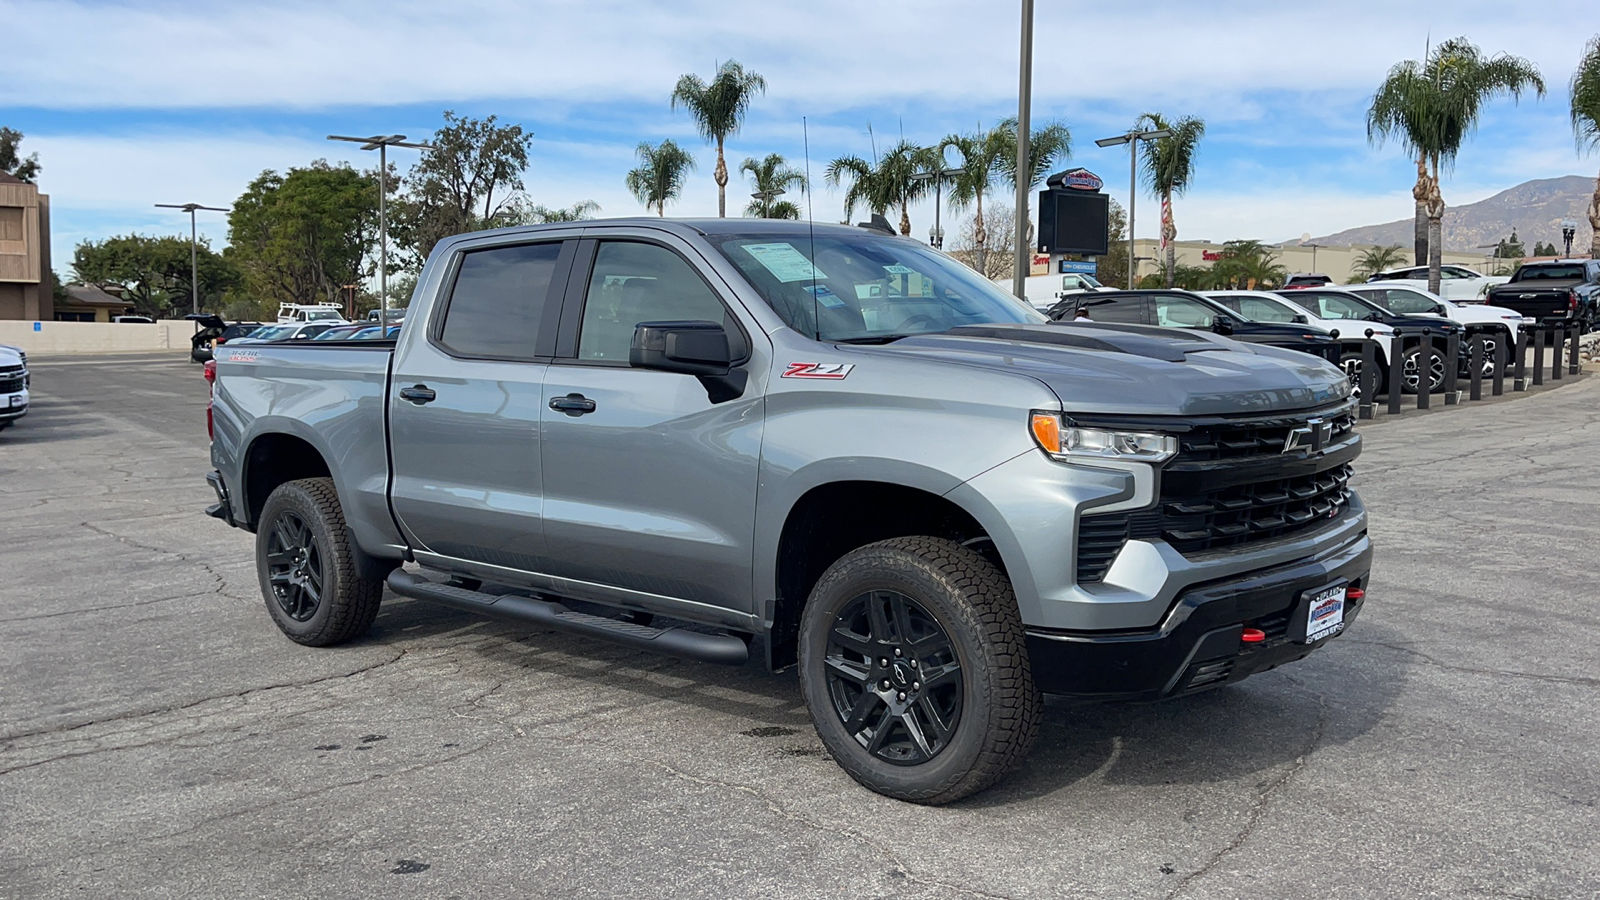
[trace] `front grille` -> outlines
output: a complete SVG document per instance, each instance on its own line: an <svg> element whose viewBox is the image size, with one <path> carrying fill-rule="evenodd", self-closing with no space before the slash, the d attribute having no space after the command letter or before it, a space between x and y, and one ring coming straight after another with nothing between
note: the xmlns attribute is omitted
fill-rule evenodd
<svg viewBox="0 0 1600 900"><path fill-rule="evenodd" d="M1162 469L1160 498L1154 508L1137 511L1083 516L1078 522L1076 572L1079 583L1101 582L1128 539L1162 539L1184 555L1282 537L1337 517L1350 505L1351 461L1359 451L1352 408L1344 406L1327 412L1262 418L1202 421L1179 435L1179 454ZM1292 431L1310 428L1318 437L1312 444L1284 450Z"/></svg>
<svg viewBox="0 0 1600 900"><path fill-rule="evenodd" d="M8 394L22 391L25 385L23 377L16 377L0 380L0 394Z"/></svg>

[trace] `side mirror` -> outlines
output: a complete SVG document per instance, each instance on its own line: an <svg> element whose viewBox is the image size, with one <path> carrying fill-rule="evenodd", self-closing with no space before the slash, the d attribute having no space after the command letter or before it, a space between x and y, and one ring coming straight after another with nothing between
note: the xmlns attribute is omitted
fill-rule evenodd
<svg viewBox="0 0 1600 900"><path fill-rule="evenodd" d="M1292 320L1295 324L1309 324L1309 318L1302 314L1295 314Z"/></svg>
<svg viewBox="0 0 1600 900"><path fill-rule="evenodd" d="M696 376L706 389L711 402L718 403L742 396L749 374L741 369L734 369L729 338L723 324L709 321L677 321L673 322L645 322L636 325L629 354L630 367Z"/></svg>
<svg viewBox="0 0 1600 900"><path fill-rule="evenodd" d="M1231 316L1218 314L1213 321L1212 330L1216 333L1222 335L1230 335L1234 333L1236 322Z"/></svg>

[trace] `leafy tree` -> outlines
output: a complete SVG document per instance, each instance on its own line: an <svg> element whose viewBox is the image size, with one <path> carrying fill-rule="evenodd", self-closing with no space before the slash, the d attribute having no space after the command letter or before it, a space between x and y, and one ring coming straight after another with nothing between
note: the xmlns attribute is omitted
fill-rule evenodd
<svg viewBox="0 0 1600 900"><path fill-rule="evenodd" d="M1370 247L1358 253L1349 283L1357 283L1364 282L1373 275L1401 265L1404 261L1403 247L1397 244L1393 245Z"/></svg>
<svg viewBox="0 0 1600 900"><path fill-rule="evenodd" d="M979 220L977 214L965 220L949 245L950 255L991 280L1003 280L1009 282L1014 273L1014 258L1008 253L980 253L978 242ZM991 203L985 212L982 220L984 227L993 229L997 233L1011 233L1015 226L1014 214L1011 206L1003 203Z"/></svg>
<svg viewBox="0 0 1600 900"><path fill-rule="evenodd" d="M1172 133L1165 137L1142 142L1142 169L1152 193L1161 200L1169 213L1162 222L1162 236L1166 243L1164 270L1167 274L1167 287L1172 288L1177 270L1175 257L1177 229L1170 211L1172 198L1184 193L1194 177L1196 148L1206 129L1202 119L1190 115L1171 122L1157 111L1139 116L1132 130L1168 130Z"/></svg>
<svg viewBox="0 0 1600 900"><path fill-rule="evenodd" d="M480 120L446 111L442 114L446 123L428 140L434 149L424 153L405 179L406 195L391 213L391 227L398 242L414 251L413 264L420 264L439 240L452 235L516 223L513 213L523 187L520 175L527 167L532 134L519 125L500 125L495 114Z"/></svg>
<svg viewBox="0 0 1600 900"><path fill-rule="evenodd" d="M708 85L698 75L688 74L681 76L671 96L671 105L675 109L681 104L690 112L703 136L716 144L717 158L714 179L718 187L719 217L726 217L726 187L729 177L724 154L726 137L737 134L755 94L765 92L766 82L762 75L744 69L737 61L729 60L720 66Z"/></svg>
<svg viewBox="0 0 1600 900"><path fill-rule="evenodd" d="M1278 254L1271 248L1256 240L1232 240L1225 243L1210 271L1208 288L1237 289L1266 289L1281 286L1287 275L1285 267L1277 262ZM1179 265L1176 272L1182 272L1185 268Z"/></svg>
<svg viewBox="0 0 1600 900"><path fill-rule="evenodd" d="M951 210L958 213L970 207L976 208L972 223L972 266L980 272L987 271L989 225L984 212L984 200L992 187L1005 155L1006 139L1001 128L948 136L939 145L940 155L953 148L960 159L958 166L959 173L954 177L949 200Z"/></svg>
<svg viewBox="0 0 1600 900"><path fill-rule="evenodd" d="M695 168L696 164L692 156L669 139L655 146L643 141L636 147L640 165L627 173L625 181L629 191L648 209L654 206L663 218L665 202L679 200L687 173Z"/></svg>
<svg viewBox="0 0 1600 900"><path fill-rule="evenodd" d="M1535 257L1556 256L1560 254L1560 250L1552 243L1536 242L1531 255Z"/></svg>
<svg viewBox="0 0 1600 900"><path fill-rule="evenodd" d="M1570 100L1570 116L1575 138L1581 151L1600 148L1600 34L1590 39L1569 86ZM1587 216L1591 229L1590 257L1600 259L1600 177L1597 177L1595 189L1587 210Z"/></svg>
<svg viewBox="0 0 1600 900"><path fill-rule="evenodd" d="M31 154L25 158L20 155L20 144L24 136L22 133L8 127L0 127L0 171L14 176L25 182L34 183L41 168L37 153Z"/></svg>
<svg viewBox="0 0 1600 900"><path fill-rule="evenodd" d="M267 304L285 303L340 302L342 285L358 283L375 274L378 227L378 180L375 171L360 172L346 164L332 165L320 159L305 168L292 168L282 175L270 170L263 172L234 203L229 215L230 243L227 256L242 272L247 289Z"/></svg>
<svg viewBox="0 0 1600 900"><path fill-rule="evenodd" d="M1126 230L1127 226L1126 210L1114 199L1110 199L1108 211L1108 253L1099 258L1096 279L1108 287L1127 288L1128 250Z"/></svg>
<svg viewBox="0 0 1600 900"><path fill-rule="evenodd" d="M746 158L740 166L740 173L750 175L755 194L776 191L805 193L807 189L807 178L804 172L789 165L781 154L771 153L762 159ZM745 209L745 216L779 219L801 219L800 207L792 201L775 199L767 200L753 198Z"/></svg>
<svg viewBox="0 0 1600 900"><path fill-rule="evenodd" d="M600 211L599 204L591 200L581 200L569 207L553 208L531 203L524 197L510 203L503 214L504 225L526 225L581 221L593 218L595 213Z"/></svg>
<svg viewBox="0 0 1600 900"><path fill-rule="evenodd" d="M1438 292L1442 257L1442 218L1445 207L1439 187L1440 172L1451 169L1468 134L1475 128L1485 102L1505 94L1517 100L1525 90L1534 90L1539 98L1545 94L1545 85L1536 67L1526 59L1502 54L1488 59L1481 50L1464 37L1451 39L1434 48L1424 61L1406 60L1394 66L1372 99L1368 113L1368 137L1376 143L1393 138L1416 157L1418 178L1413 190L1417 216L1416 239L1417 265L1426 252L1430 291ZM1426 217L1425 237L1421 222Z"/></svg>
<svg viewBox="0 0 1600 900"><path fill-rule="evenodd" d="M1057 162L1071 154L1071 135L1066 125L1059 122L1048 122L1032 131L1030 136L1027 184L1030 190L1037 188ZM1014 191L1017 185L1016 171L1017 141L1017 118L1011 117L1001 121L996 129L1000 152L999 171L1005 181Z"/></svg>
<svg viewBox="0 0 1600 900"><path fill-rule="evenodd" d="M846 184L844 208L847 219L858 206L865 206L871 213L883 214L894 205L901 210L900 231L902 235L910 235L909 204L924 195L929 189L929 182L914 177L922 171L924 148L903 140L890 148L873 166L857 156L845 156L834 159L825 170L825 181L830 185Z"/></svg>
<svg viewBox="0 0 1600 900"><path fill-rule="evenodd" d="M75 278L85 283L104 286L113 285L123 288L123 296L132 301L138 314L159 318L174 317L190 311L192 285L190 242L187 237L169 236L156 237L134 234L78 243L71 265ZM198 240L195 258L202 288L201 307L208 310L220 310L223 294L239 282L239 272L222 256L212 251L207 240L203 237Z"/></svg>

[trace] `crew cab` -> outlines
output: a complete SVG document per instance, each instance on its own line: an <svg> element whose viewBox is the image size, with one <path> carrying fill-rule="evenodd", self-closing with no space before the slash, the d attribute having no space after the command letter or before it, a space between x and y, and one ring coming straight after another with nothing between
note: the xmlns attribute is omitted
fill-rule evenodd
<svg viewBox="0 0 1600 900"><path fill-rule="evenodd" d="M1055 324L955 260L910 239L842 226L754 219L617 219L485 231L439 241L422 271L406 326L395 341L230 344L212 365L211 515L252 532L266 612L287 638L312 647L340 644L368 631L386 589L402 596L701 662L744 664L757 646L773 670L797 668L802 696L829 754L863 786L907 801L942 804L990 785L1024 757L1038 732L1044 692L1086 698L1159 699L1201 692L1307 656L1349 627L1366 601L1372 550L1351 470L1361 448L1347 381L1336 367L1312 355L1192 331L1113 323Z"/></svg>
<svg viewBox="0 0 1600 900"><path fill-rule="evenodd" d="M1566 327L1577 324L1582 334L1593 330L1600 321L1600 260L1575 259L1525 264L1520 267L1506 284L1490 289L1488 301L1545 324Z"/></svg>
<svg viewBox="0 0 1600 900"><path fill-rule="evenodd" d="M1362 320L1353 322L1348 318L1325 319L1310 309L1294 304L1280 295L1268 291L1226 290L1206 292L1205 296L1251 321L1308 326L1328 334L1340 344L1340 366L1346 372L1356 396L1360 397L1360 386L1365 357L1362 344L1369 339L1374 342L1374 383L1378 394L1387 393L1388 359L1394 351L1394 327L1381 322Z"/></svg>
<svg viewBox="0 0 1600 900"><path fill-rule="evenodd" d="M1149 289L1105 292L1064 298L1046 313L1053 319L1060 321L1073 319L1078 309L1086 310L1091 321L1153 325L1163 327L1203 330L1244 342L1272 346L1309 353L1336 364L1340 361L1340 344L1323 331L1286 324L1255 321L1236 315L1226 307L1198 294L1180 290Z"/></svg>
<svg viewBox="0 0 1600 900"><path fill-rule="evenodd" d="M1402 392L1416 393L1420 380L1423 329L1436 337L1466 336L1465 327L1459 323L1432 317L1400 315L1344 289L1314 287L1281 290L1274 292L1322 320L1345 320L1355 327L1362 328L1365 323L1379 323L1393 328L1400 338L1402 366ZM1446 364L1443 351L1436 347L1430 372L1430 393L1442 390L1446 380ZM1458 360L1458 375L1469 372L1470 357L1463 352Z"/></svg>
<svg viewBox="0 0 1600 900"><path fill-rule="evenodd" d="M1537 321L1508 308L1483 304L1461 304L1450 301L1417 287L1383 282L1347 286L1346 290L1382 308L1401 315L1438 317L1464 326L1468 346L1475 342L1482 346L1484 359L1492 362L1497 346L1507 347L1507 365L1511 364L1512 354L1520 329Z"/></svg>
<svg viewBox="0 0 1600 900"><path fill-rule="evenodd" d="M27 414L30 396L28 387L30 382L24 354L9 347L0 347L0 430L7 428Z"/></svg>
<svg viewBox="0 0 1600 900"><path fill-rule="evenodd" d="M1460 265L1442 265L1440 269L1440 284L1439 295L1457 303L1483 303L1485 293L1496 285L1503 284L1508 280L1507 276L1491 276L1482 274ZM1424 265L1380 271L1368 277L1369 282L1401 282L1426 290L1429 286L1429 267Z"/></svg>

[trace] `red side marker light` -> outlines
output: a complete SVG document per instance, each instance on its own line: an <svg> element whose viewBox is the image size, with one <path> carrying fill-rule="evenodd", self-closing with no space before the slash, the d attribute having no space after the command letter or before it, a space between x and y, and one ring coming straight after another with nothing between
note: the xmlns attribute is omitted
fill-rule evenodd
<svg viewBox="0 0 1600 900"><path fill-rule="evenodd" d="M1244 628L1241 636L1241 640L1246 643L1258 643L1263 641L1267 638L1265 632L1259 629L1251 628Z"/></svg>

